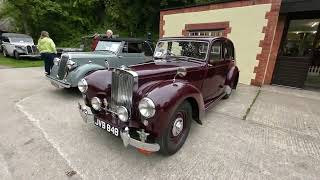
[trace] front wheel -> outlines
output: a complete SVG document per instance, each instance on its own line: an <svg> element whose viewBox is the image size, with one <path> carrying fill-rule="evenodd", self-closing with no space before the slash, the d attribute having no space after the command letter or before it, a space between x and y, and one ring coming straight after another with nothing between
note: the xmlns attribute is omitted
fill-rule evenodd
<svg viewBox="0 0 320 180"><path fill-rule="evenodd" d="M15 59L19 60L20 58L20 56L18 52L16 51L14 51L14 55Z"/></svg>
<svg viewBox="0 0 320 180"><path fill-rule="evenodd" d="M190 104L186 101L180 105L171 117L168 126L161 137L159 138L160 152L161 154L166 155L171 155L175 153L182 147L185 142L190 130L192 119L192 109Z"/></svg>

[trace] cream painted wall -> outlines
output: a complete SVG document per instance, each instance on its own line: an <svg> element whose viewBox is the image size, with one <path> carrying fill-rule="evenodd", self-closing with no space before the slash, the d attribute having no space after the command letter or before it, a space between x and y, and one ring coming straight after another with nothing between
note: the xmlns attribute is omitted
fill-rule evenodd
<svg viewBox="0 0 320 180"><path fill-rule="evenodd" d="M271 4L263 4L261 5L257 5L233 8L222 9L178 14L164 15L165 24L163 28L165 37L176 36L182 36L182 31L185 27L185 24L207 23L228 21L230 22L231 32L227 37L233 41L235 47L237 64L240 70L240 83L249 84L251 83L251 79L255 79L254 67L257 66L258 62L256 59L257 54L261 53L261 47L259 47L259 42L264 39L264 33L262 33L263 27L267 25L267 19L265 19L266 12L271 11Z"/></svg>

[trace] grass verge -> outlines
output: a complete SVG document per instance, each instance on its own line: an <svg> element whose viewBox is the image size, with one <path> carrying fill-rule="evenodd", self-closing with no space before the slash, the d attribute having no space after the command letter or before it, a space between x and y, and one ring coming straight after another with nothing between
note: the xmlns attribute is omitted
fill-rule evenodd
<svg viewBox="0 0 320 180"><path fill-rule="evenodd" d="M19 68L36 67L42 67L44 64L42 60L38 59L23 59L17 60L9 57L5 57L2 55L0 55L0 65L1 65L13 68Z"/></svg>

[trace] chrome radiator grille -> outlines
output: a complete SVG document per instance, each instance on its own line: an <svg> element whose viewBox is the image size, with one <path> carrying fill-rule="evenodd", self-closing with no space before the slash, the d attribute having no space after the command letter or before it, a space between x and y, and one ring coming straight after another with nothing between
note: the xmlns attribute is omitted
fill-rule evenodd
<svg viewBox="0 0 320 180"><path fill-rule="evenodd" d="M61 80L63 80L67 72L67 66L68 56L62 56L59 64L58 74L58 78Z"/></svg>
<svg viewBox="0 0 320 180"><path fill-rule="evenodd" d="M113 108L117 106L122 106L126 107L128 111L130 117L131 111L133 94L133 90L135 82L133 75L128 72L124 70L117 69L112 72L111 97L111 107Z"/></svg>
<svg viewBox="0 0 320 180"><path fill-rule="evenodd" d="M32 47L31 46L27 46L27 53L30 54L32 53Z"/></svg>
<svg viewBox="0 0 320 180"><path fill-rule="evenodd" d="M32 47L32 52L34 53L38 53L38 50L36 46L34 44Z"/></svg>

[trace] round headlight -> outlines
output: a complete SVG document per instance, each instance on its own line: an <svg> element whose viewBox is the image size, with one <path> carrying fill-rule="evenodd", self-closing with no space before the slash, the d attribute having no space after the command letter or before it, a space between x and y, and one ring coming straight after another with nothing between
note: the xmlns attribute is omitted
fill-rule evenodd
<svg viewBox="0 0 320 180"><path fill-rule="evenodd" d="M77 64L73 61L69 59L67 62L67 65L68 69L71 69L75 67L76 65Z"/></svg>
<svg viewBox="0 0 320 180"><path fill-rule="evenodd" d="M100 99L96 97L93 97L91 100L91 104L93 109L99 111L101 108L101 104L102 104Z"/></svg>
<svg viewBox="0 0 320 180"><path fill-rule="evenodd" d="M58 66L60 61L60 59L58 58L54 58L53 62L54 60L54 65Z"/></svg>
<svg viewBox="0 0 320 180"><path fill-rule="evenodd" d="M86 80L85 79L81 79L78 83L78 88L81 93L86 93L88 89L88 85Z"/></svg>
<svg viewBox="0 0 320 180"><path fill-rule="evenodd" d="M116 112L118 116L118 117L121 121L126 122L128 121L128 112L126 108L122 106L118 106L120 107L117 107Z"/></svg>
<svg viewBox="0 0 320 180"><path fill-rule="evenodd" d="M147 118L150 118L154 116L156 111L155 109L155 105L153 101L149 98L144 98L139 102L139 106L138 107L141 115Z"/></svg>

